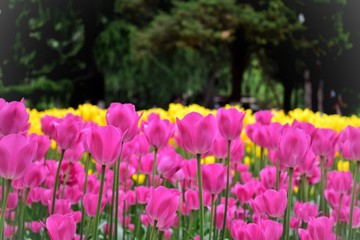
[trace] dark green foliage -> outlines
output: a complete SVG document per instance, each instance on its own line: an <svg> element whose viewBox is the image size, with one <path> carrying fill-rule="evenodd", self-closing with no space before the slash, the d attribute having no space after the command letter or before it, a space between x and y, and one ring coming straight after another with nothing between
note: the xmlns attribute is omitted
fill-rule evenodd
<svg viewBox="0 0 360 240"><path fill-rule="evenodd" d="M70 100L76 95L82 95L86 99L91 98L91 93L71 93L72 89L91 89L102 91L94 81L100 81L102 75L105 80L105 100L108 104L113 101L134 102L140 109L155 106L166 107L169 102L179 98L211 105L211 99L216 95L230 96L233 78L231 63L233 43L237 37L236 33L241 32L242 43L246 43L246 51L239 54L251 55L252 61L245 66L244 77L244 84L251 87L251 93L257 96L265 108L279 105L279 100L274 97L274 91L281 87L273 82L268 70L274 69L273 64L269 59L254 67L253 63L267 49L289 42L303 57L310 52L318 57L325 56L335 58L352 47L351 36L343 21L344 15L342 11L348 0L328 0L290 1L276 0L262 1L232 0L93 0L86 1L68 0L59 1L47 0L5 0L0 2L0 22L8 21L7 25L1 24L0 30L8 34L1 40L0 63L0 97L18 96L32 98L31 107L45 107L41 102L48 101L49 106L55 105L68 106ZM306 17L305 24L299 23L298 13L304 13ZM100 77L93 79L87 79L90 74ZM87 84L89 88L80 88Z"/></svg>

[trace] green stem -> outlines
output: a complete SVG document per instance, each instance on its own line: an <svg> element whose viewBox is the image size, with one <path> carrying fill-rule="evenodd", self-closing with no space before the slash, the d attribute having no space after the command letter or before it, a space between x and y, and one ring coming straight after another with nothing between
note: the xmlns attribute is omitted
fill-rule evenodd
<svg viewBox="0 0 360 240"><path fill-rule="evenodd" d="M6 189L5 189L2 201L1 213L0 226L0 232L1 240L5 239L4 238L4 231L5 215L8 198L10 190L12 180L10 179L3 180L5 179L2 180L7 182L5 184Z"/></svg>
<svg viewBox="0 0 360 240"><path fill-rule="evenodd" d="M323 215L326 213L325 206L325 199L324 195L325 183L325 179L324 162L324 158L322 155L320 158L320 168L321 172L320 189L319 191L320 195L320 208Z"/></svg>
<svg viewBox="0 0 360 240"><path fill-rule="evenodd" d="M264 168L265 164L264 153L264 148L262 147L260 147L260 171Z"/></svg>
<svg viewBox="0 0 360 240"><path fill-rule="evenodd" d="M348 238L346 239L352 239L353 230L352 226L353 216L354 203L356 198L356 193L355 195L356 190L358 174L359 169L360 165L360 161L356 161L356 166L354 176L353 186L351 198L350 213L349 225L348 234Z"/></svg>
<svg viewBox="0 0 360 240"><path fill-rule="evenodd" d="M307 185L306 179L306 175L304 174L301 175L300 186L300 190L299 188L300 194L300 201L304 202L308 201L306 199L307 192L306 194L307 189L306 185Z"/></svg>
<svg viewBox="0 0 360 240"><path fill-rule="evenodd" d="M125 213L126 207L126 201L124 201L123 206L123 210L122 214L123 220L123 239L125 240L126 238L125 223L126 211ZM127 190L127 183L126 183L128 175L128 169L129 161L127 161L126 164L125 178L124 178L125 180L124 191L126 194Z"/></svg>
<svg viewBox="0 0 360 240"><path fill-rule="evenodd" d="M115 180L114 178L116 187L115 190L115 210L115 232L114 234L115 240L117 240L118 234L118 220L119 196L119 179L118 175L120 171L120 166L122 158L122 154L123 148L124 143L122 141L121 145L121 149L118 163L116 171L117 173L117 177Z"/></svg>
<svg viewBox="0 0 360 240"><path fill-rule="evenodd" d="M225 239L226 225L227 216L228 200L229 191L230 173L230 154L231 140L228 140L227 153L226 163L227 167L227 175L226 182L225 199L224 216L222 229L221 240L223 240Z"/></svg>
<svg viewBox="0 0 360 240"><path fill-rule="evenodd" d="M141 205L135 209L136 212L139 208L139 211L137 215L138 217L135 230L135 238L139 238L140 239L139 233L140 229L141 218L141 214L143 211L143 206Z"/></svg>
<svg viewBox="0 0 360 240"><path fill-rule="evenodd" d="M113 221L114 209L116 190L116 183L115 179L119 179L118 174L116 170L119 163L117 160L113 166L113 181L112 192L112 196L110 208L110 218L109 235L109 239L112 239L113 233Z"/></svg>
<svg viewBox="0 0 360 240"><path fill-rule="evenodd" d="M26 212L26 200L29 192L29 188L26 188L25 191L24 196L22 196L20 214L20 219L19 226L18 235L20 239L24 239L24 228Z"/></svg>
<svg viewBox="0 0 360 240"><path fill-rule="evenodd" d="M55 182L53 192L51 210L51 214L53 214L55 209L56 195L59 183L59 175L63 158L64 156L65 150L63 149L61 153L61 154L55 178Z"/></svg>
<svg viewBox="0 0 360 240"><path fill-rule="evenodd" d="M341 192L340 197L338 211L337 215L336 230L337 233L336 240L341 239L341 232L340 217L341 206L342 204L343 195Z"/></svg>
<svg viewBox="0 0 360 240"><path fill-rule="evenodd" d="M201 165L201 154L198 154L196 155L197 159L197 172L198 184L199 192L200 210L200 240L203 240L204 238L204 225L203 227L204 221L204 212L203 201L202 186L202 182Z"/></svg>
<svg viewBox="0 0 360 240"><path fill-rule="evenodd" d="M100 189L98 198L97 209L96 214L95 221L93 229L93 239L96 240L98 239L98 227L100 215L101 204L102 200L102 196L104 185L105 175L106 165L102 165L101 180L100 185Z"/></svg>
<svg viewBox="0 0 360 240"><path fill-rule="evenodd" d="M220 201L221 197L219 197L219 194L217 198L215 201L214 217L214 221L213 221L215 226L213 232L214 239L217 239L217 236L218 232L216 228L217 214L217 208L218 204Z"/></svg>
<svg viewBox="0 0 360 240"><path fill-rule="evenodd" d="M288 240L289 238L290 219L290 214L292 202L292 182L293 168L289 168L288 175L288 191L287 196L288 200L285 214L285 218L283 227L284 231L284 235L283 235L285 240Z"/></svg>
<svg viewBox="0 0 360 240"><path fill-rule="evenodd" d="M85 239L89 239L90 228L91 230L93 218L91 216L89 223L89 225L85 233Z"/></svg>
<svg viewBox="0 0 360 240"><path fill-rule="evenodd" d="M210 222L210 227L209 236L209 240L211 240L212 234L212 228L214 223L213 222L214 206L214 194L212 194L211 199L211 207Z"/></svg>
<svg viewBox="0 0 360 240"><path fill-rule="evenodd" d="M157 223L158 222L154 221L154 225L152 229L151 234L150 240L156 240L157 232L157 228L156 227Z"/></svg>
<svg viewBox="0 0 360 240"><path fill-rule="evenodd" d="M154 159L153 163L152 176L152 186L155 187L154 185L155 181L156 167L157 154L158 150L156 147L154 150Z"/></svg>
<svg viewBox="0 0 360 240"><path fill-rule="evenodd" d="M192 234L193 224L194 212L192 211L191 210L190 214L188 227L188 231L191 235ZM189 237L188 239L190 240Z"/></svg>
<svg viewBox="0 0 360 240"><path fill-rule="evenodd" d="M91 154L89 153L85 163L85 177L83 189L83 198L86 193L87 189L87 183L88 175L89 163L91 158ZM82 216L80 226L80 240L84 239L83 238L83 232L85 216L85 209L83 205L82 206Z"/></svg>
<svg viewBox="0 0 360 240"><path fill-rule="evenodd" d="M181 211L184 200L183 196L184 196L182 191L182 194L180 200L178 212L178 238L181 239L183 238L182 231L183 227L183 223L182 219L183 221L182 213Z"/></svg>
<svg viewBox="0 0 360 240"><path fill-rule="evenodd" d="M279 189L279 183L281 174L280 167L280 159L278 158L276 158L276 186L275 190L278 191Z"/></svg>

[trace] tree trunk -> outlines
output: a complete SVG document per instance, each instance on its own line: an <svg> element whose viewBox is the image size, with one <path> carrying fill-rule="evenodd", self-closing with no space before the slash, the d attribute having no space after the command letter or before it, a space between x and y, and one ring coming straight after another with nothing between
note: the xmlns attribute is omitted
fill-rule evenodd
<svg viewBox="0 0 360 240"><path fill-rule="evenodd" d="M231 62L232 84L232 90L230 98L230 102L240 102L241 94L241 85L243 77L243 74L246 68L249 58L248 49L249 45L245 38L245 35L242 29L238 29L235 34L235 39L230 46Z"/></svg>

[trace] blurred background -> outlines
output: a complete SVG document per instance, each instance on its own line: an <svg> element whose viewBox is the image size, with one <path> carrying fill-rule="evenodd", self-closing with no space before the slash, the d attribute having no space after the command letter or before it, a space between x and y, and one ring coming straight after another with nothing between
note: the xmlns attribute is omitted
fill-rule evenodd
<svg viewBox="0 0 360 240"><path fill-rule="evenodd" d="M8 101L26 98L27 106L39 109L74 106L87 102L105 107L114 101L134 103L138 109L154 107L167 107L170 102L198 103L211 108L221 106L227 103L240 103L245 107L254 109L275 108L287 111L297 107L306 108L331 114L336 113L345 115L360 114L360 94L359 87L360 65L360 0L268 0L264 1L244 0L0 0L0 96Z"/></svg>

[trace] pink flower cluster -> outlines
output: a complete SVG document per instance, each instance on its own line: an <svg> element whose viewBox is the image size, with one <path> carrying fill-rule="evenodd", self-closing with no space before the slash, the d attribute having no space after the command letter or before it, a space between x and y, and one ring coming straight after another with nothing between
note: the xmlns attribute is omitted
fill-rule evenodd
<svg viewBox="0 0 360 240"><path fill-rule="evenodd" d="M329 129L315 128L312 124L295 121L290 125L282 125L271 121L272 113L266 110L255 113L256 123L243 126L244 113L234 108L217 110L216 115L203 116L195 112L189 113L182 119L177 119L175 124L161 118L157 114L150 115L147 121L139 122L141 117L132 104L111 103L106 115L107 126L98 126L92 122L84 122L80 117L69 114L62 118L44 116L41 120L43 135L28 134L29 116L23 102L10 102L0 99L0 176L2 181L0 235L9 238L16 236L20 238L28 237L39 239L47 235L53 240L82 239L97 239L100 234L109 239L144 238L156 239L161 233L167 239L183 239L187 236L202 239L232 238L237 239L287 239L291 236L299 236L301 240L333 239L347 237L349 225L350 233L360 227L360 209L356 198L357 182L356 176L360 160L360 129L349 126L339 134ZM355 175L350 171L344 172L334 170L337 151L353 162ZM254 145L253 153L260 147L261 157L246 151L240 136L243 129ZM216 163L201 164L200 159L211 155L216 157ZM250 166L243 163L244 155L251 158L253 162ZM58 149L54 151L50 149L51 140L56 141ZM177 144L168 144L172 138Z"/></svg>

